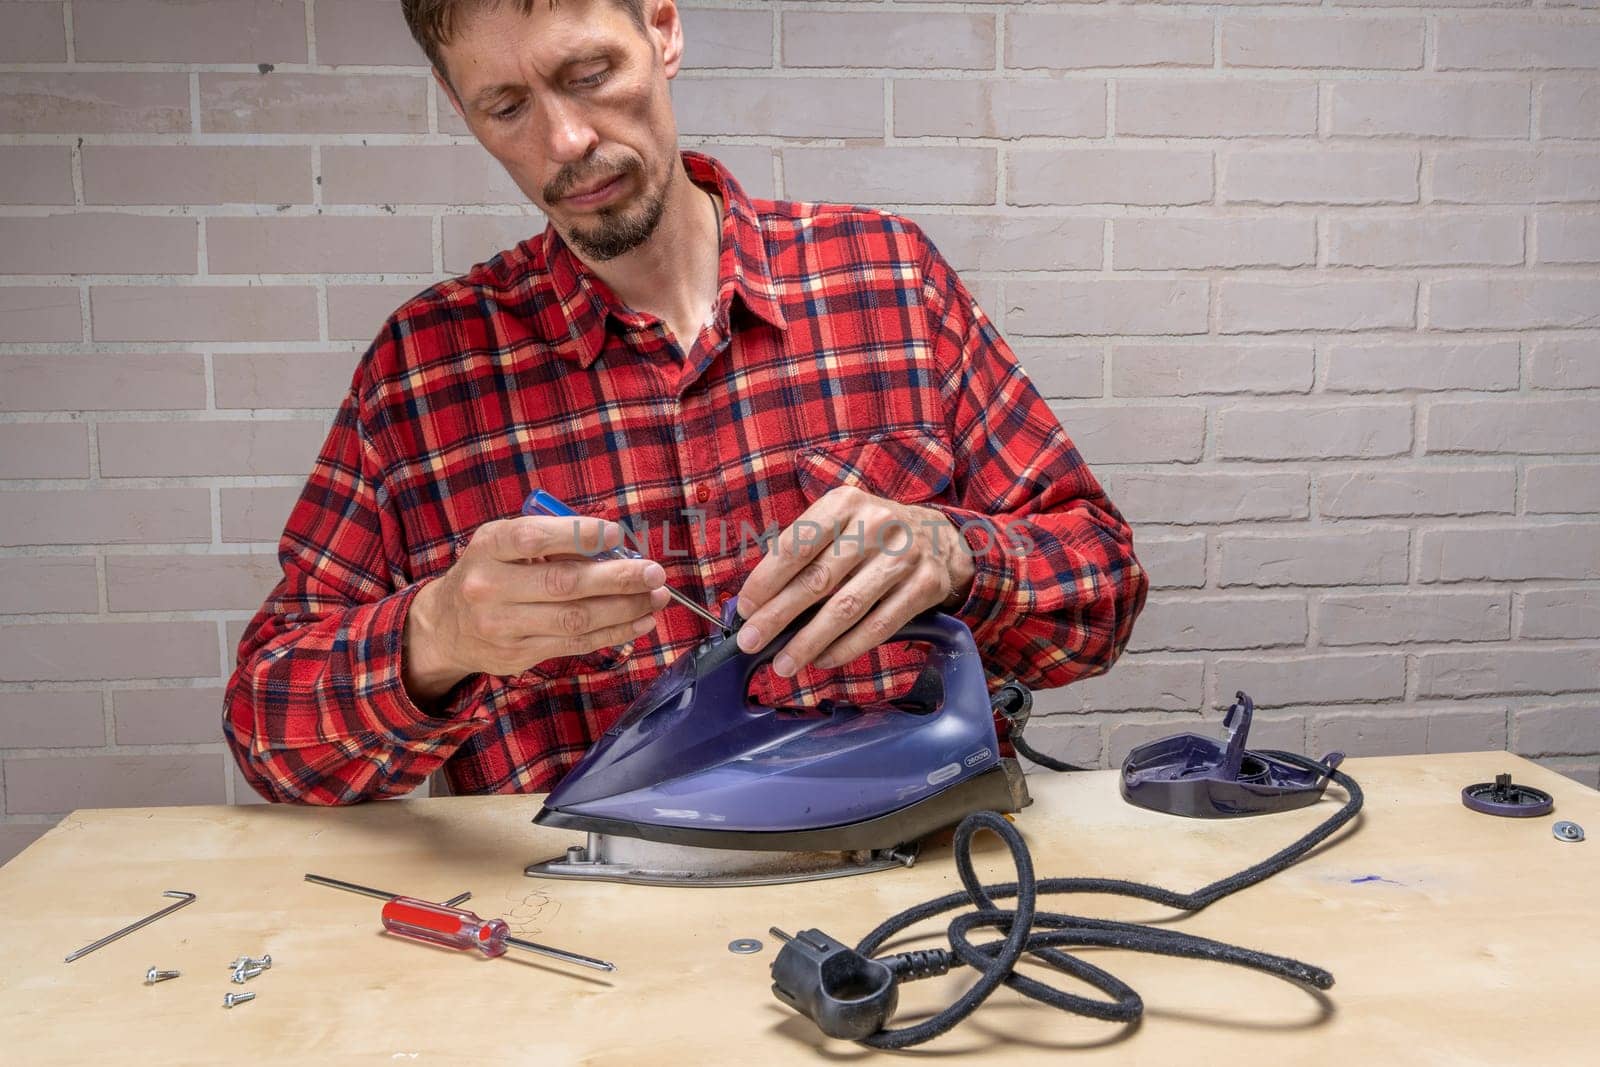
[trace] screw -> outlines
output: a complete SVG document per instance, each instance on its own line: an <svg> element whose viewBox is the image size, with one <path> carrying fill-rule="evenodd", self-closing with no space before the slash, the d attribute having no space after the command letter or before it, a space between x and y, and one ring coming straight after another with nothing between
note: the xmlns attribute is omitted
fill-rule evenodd
<svg viewBox="0 0 1600 1067"><path fill-rule="evenodd" d="M242 965L233 971L232 978L233 983L242 984L248 980L257 977L265 968Z"/></svg>
<svg viewBox="0 0 1600 1067"><path fill-rule="evenodd" d="M152 984L176 978L181 976L181 972L177 970L161 970L153 966L147 970L145 978L146 984Z"/></svg>
<svg viewBox="0 0 1600 1067"><path fill-rule="evenodd" d="M235 971L245 967L259 967L265 970L272 969L272 958L270 954L265 954L259 958L247 956L241 956L234 959L229 965L229 971Z"/></svg>
<svg viewBox="0 0 1600 1067"><path fill-rule="evenodd" d="M230 1009L237 1004L245 1002L253 999L258 995L253 992L226 993L223 999L223 1006Z"/></svg>

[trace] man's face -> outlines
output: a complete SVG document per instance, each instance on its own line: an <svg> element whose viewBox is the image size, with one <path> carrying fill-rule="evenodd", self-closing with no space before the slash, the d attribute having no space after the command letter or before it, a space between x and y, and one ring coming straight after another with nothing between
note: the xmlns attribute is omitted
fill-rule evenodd
<svg viewBox="0 0 1600 1067"><path fill-rule="evenodd" d="M489 4L467 17L441 57L468 127L575 250L593 260L609 260L644 243L659 221L678 162L668 80L677 73L682 37L673 3L646 0L646 27L642 29L612 0L561 0L553 9L540 0L525 15L512 3Z"/></svg>

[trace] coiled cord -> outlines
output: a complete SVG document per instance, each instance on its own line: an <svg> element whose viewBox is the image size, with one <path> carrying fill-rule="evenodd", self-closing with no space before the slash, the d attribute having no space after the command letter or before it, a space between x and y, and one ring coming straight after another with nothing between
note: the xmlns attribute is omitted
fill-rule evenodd
<svg viewBox="0 0 1600 1067"><path fill-rule="evenodd" d="M975 909L953 917L947 929L951 949L925 950L880 958L902 981L931 976L963 964L981 972L979 980L948 1007L918 1024L896 1029L881 1029L860 1042L884 1050L910 1047L942 1035L971 1014L1001 983L1030 998L1069 1012L1107 1021L1131 1022L1141 1018L1144 1003L1135 990L1110 973L1066 952L1063 947L1105 947L1236 964L1324 990L1335 982L1328 971L1300 961L1146 925L1037 911L1038 894L1105 893L1136 898L1194 913L1221 899L1258 883L1293 864L1356 817L1365 802L1361 789L1349 775L1302 756L1273 750L1264 754L1328 776L1347 793L1346 804L1311 832L1253 866L1188 893L1126 880L1095 878L1036 878L1028 848L1016 828L993 812L976 812L961 821L954 838L955 860L965 890L928 901L891 917L863 938L855 950L867 958L895 934L925 919L969 904ZM995 833L1006 843L1017 871L1017 881L985 886L979 881L972 863L972 838L984 829ZM1025 953L1096 988L1110 999L1100 1000L1069 993L1014 971ZM1004 940L974 945L968 935L983 927L1003 932ZM1043 765L1050 765L1013 738L1020 752ZM995 901L1015 897L1015 909L999 909Z"/></svg>

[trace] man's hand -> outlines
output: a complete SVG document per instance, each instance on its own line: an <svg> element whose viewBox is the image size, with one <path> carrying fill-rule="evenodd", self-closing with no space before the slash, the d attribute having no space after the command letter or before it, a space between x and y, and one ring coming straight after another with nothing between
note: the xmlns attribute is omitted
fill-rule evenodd
<svg viewBox="0 0 1600 1067"><path fill-rule="evenodd" d="M795 635L771 665L775 673L786 678L812 662L825 669L842 665L890 639L905 623L928 607L956 607L968 596L975 569L959 530L942 512L880 498L856 487L844 486L829 490L778 536L744 584L737 603L744 621L738 632L738 646L747 653L761 649L807 607L826 597L827 604Z"/></svg>
<svg viewBox="0 0 1600 1067"><path fill-rule="evenodd" d="M664 569L649 560L595 560L591 553L620 543L620 526L600 520L529 516L489 522L480 527L447 572L422 588L412 602L405 625L404 684L415 703L433 702L470 674L515 675L549 658L587 654L600 648L624 644L654 628L653 613L668 604Z"/></svg>

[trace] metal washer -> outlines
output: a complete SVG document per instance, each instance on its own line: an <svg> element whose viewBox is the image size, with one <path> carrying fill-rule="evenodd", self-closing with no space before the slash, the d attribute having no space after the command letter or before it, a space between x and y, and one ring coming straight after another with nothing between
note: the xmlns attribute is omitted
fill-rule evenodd
<svg viewBox="0 0 1600 1067"><path fill-rule="evenodd" d="M1563 820L1555 823L1552 828L1553 836L1562 841L1571 842L1581 842L1586 838L1583 828L1574 822Z"/></svg>
<svg viewBox="0 0 1600 1067"><path fill-rule="evenodd" d="M755 954L762 950L763 944L760 940L752 938L739 938L730 942L728 946L729 951L736 954Z"/></svg>

